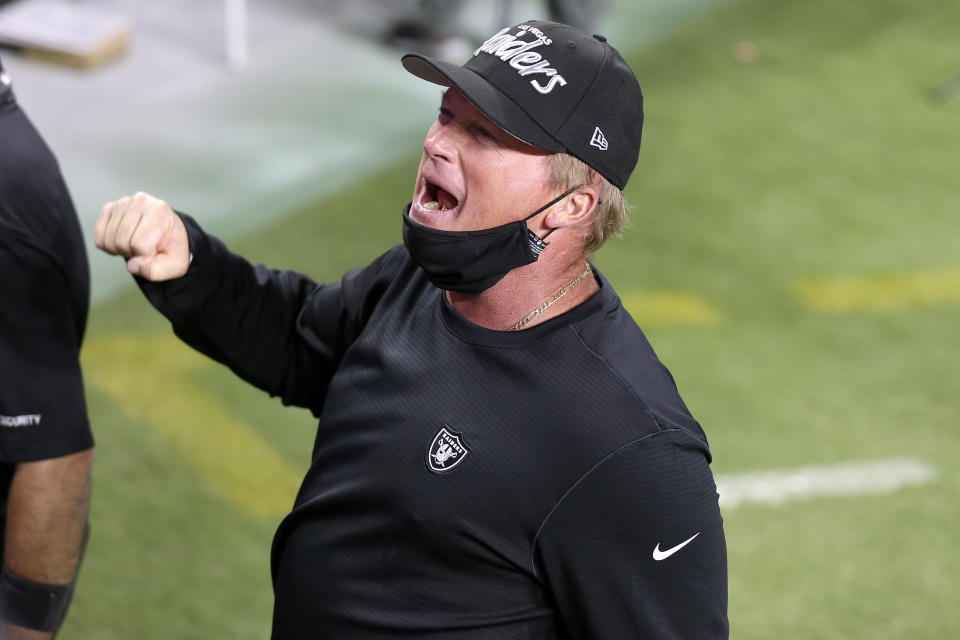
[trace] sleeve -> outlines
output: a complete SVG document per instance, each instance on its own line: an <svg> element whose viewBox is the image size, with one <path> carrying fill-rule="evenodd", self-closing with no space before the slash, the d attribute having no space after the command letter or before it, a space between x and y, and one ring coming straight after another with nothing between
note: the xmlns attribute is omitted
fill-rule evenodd
<svg viewBox="0 0 960 640"><path fill-rule="evenodd" d="M535 549L535 568L553 597L570 639L635 638L717 640L728 638L726 548L716 489L709 467L706 444L678 430L659 433L625 447L607 457L575 485L543 523Z"/></svg>
<svg viewBox="0 0 960 640"><path fill-rule="evenodd" d="M83 383L79 361L79 336L67 280L60 266L46 253L8 230L0 238L0 378L0 461L25 462L58 457L93 447L93 442L84 397Z"/></svg>
<svg viewBox="0 0 960 640"><path fill-rule="evenodd" d="M137 278L138 284L150 302L171 321L175 333L190 346L231 368L241 378L281 399L285 404L310 408L316 415L321 411L326 388L344 353L360 332L374 304L377 292L378 264L346 274L341 282L321 284L298 272L273 270L261 265L254 265L228 250L221 241L205 233L191 217L181 214L188 231L192 260L187 273L179 279L156 283Z"/></svg>

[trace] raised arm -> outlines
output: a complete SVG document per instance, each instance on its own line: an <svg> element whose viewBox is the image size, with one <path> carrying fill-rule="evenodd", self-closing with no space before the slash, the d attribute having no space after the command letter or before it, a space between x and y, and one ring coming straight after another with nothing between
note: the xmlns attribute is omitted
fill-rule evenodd
<svg viewBox="0 0 960 640"><path fill-rule="evenodd" d="M104 251L127 258L127 269L138 278L138 283L151 303L170 320L177 335L195 349L230 367L239 376L287 403L317 410L322 403L325 387L349 341L354 337L355 316L343 294L343 284L319 285L306 276L292 271L279 271L253 264L227 250L223 243L204 232L190 217L179 214L163 201L143 193L105 204L95 227L95 244ZM299 326L298 320L304 312L311 319L308 327Z"/></svg>

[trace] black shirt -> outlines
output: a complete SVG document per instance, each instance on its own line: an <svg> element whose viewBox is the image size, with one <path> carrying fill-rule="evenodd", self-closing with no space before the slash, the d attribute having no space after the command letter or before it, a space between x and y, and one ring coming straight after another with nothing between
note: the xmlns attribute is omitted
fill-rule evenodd
<svg viewBox="0 0 960 640"><path fill-rule="evenodd" d="M274 639L419 638L449 639L674 638L727 638L725 544L706 438L680 399L673 381L603 276L597 273L600 289L591 299L561 316L519 332L490 331L460 316L399 246L336 284L319 285L299 274L251 266L187 220L194 260L186 276L166 284L140 283L152 303L168 316L180 337L288 404L309 407L320 420L311 464L292 511L280 525L273 545Z"/></svg>
<svg viewBox="0 0 960 640"><path fill-rule="evenodd" d="M79 355L89 308L89 269L78 219L55 158L17 103L8 83L0 80L0 462L19 462L58 457L93 446L85 405Z"/></svg>

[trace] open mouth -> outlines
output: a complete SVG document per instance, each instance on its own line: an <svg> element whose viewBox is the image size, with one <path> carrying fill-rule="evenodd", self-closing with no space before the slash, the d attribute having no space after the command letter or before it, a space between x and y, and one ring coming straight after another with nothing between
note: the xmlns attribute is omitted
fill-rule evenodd
<svg viewBox="0 0 960 640"><path fill-rule="evenodd" d="M459 199L438 185L424 178L424 187L422 199L422 205L424 209L431 211L448 211L454 209L459 205Z"/></svg>

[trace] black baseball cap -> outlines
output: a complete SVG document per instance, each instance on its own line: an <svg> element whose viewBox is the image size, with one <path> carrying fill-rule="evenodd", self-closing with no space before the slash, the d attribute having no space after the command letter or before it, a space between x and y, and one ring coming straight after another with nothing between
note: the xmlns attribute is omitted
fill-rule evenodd
<svg viewBox="0 0 960 640"><path fill-rule="evenodd" d="M462 67L417 54L403 55L402 64L411 73L432 83L456 88L496 124L520 140L547 151L568 153L580 159L622 190L637 163L643 119L642 93L634 73L616 49L601 35L590 36L571 26L554 22L528 21L499 31L480 46Z"/></svg>

